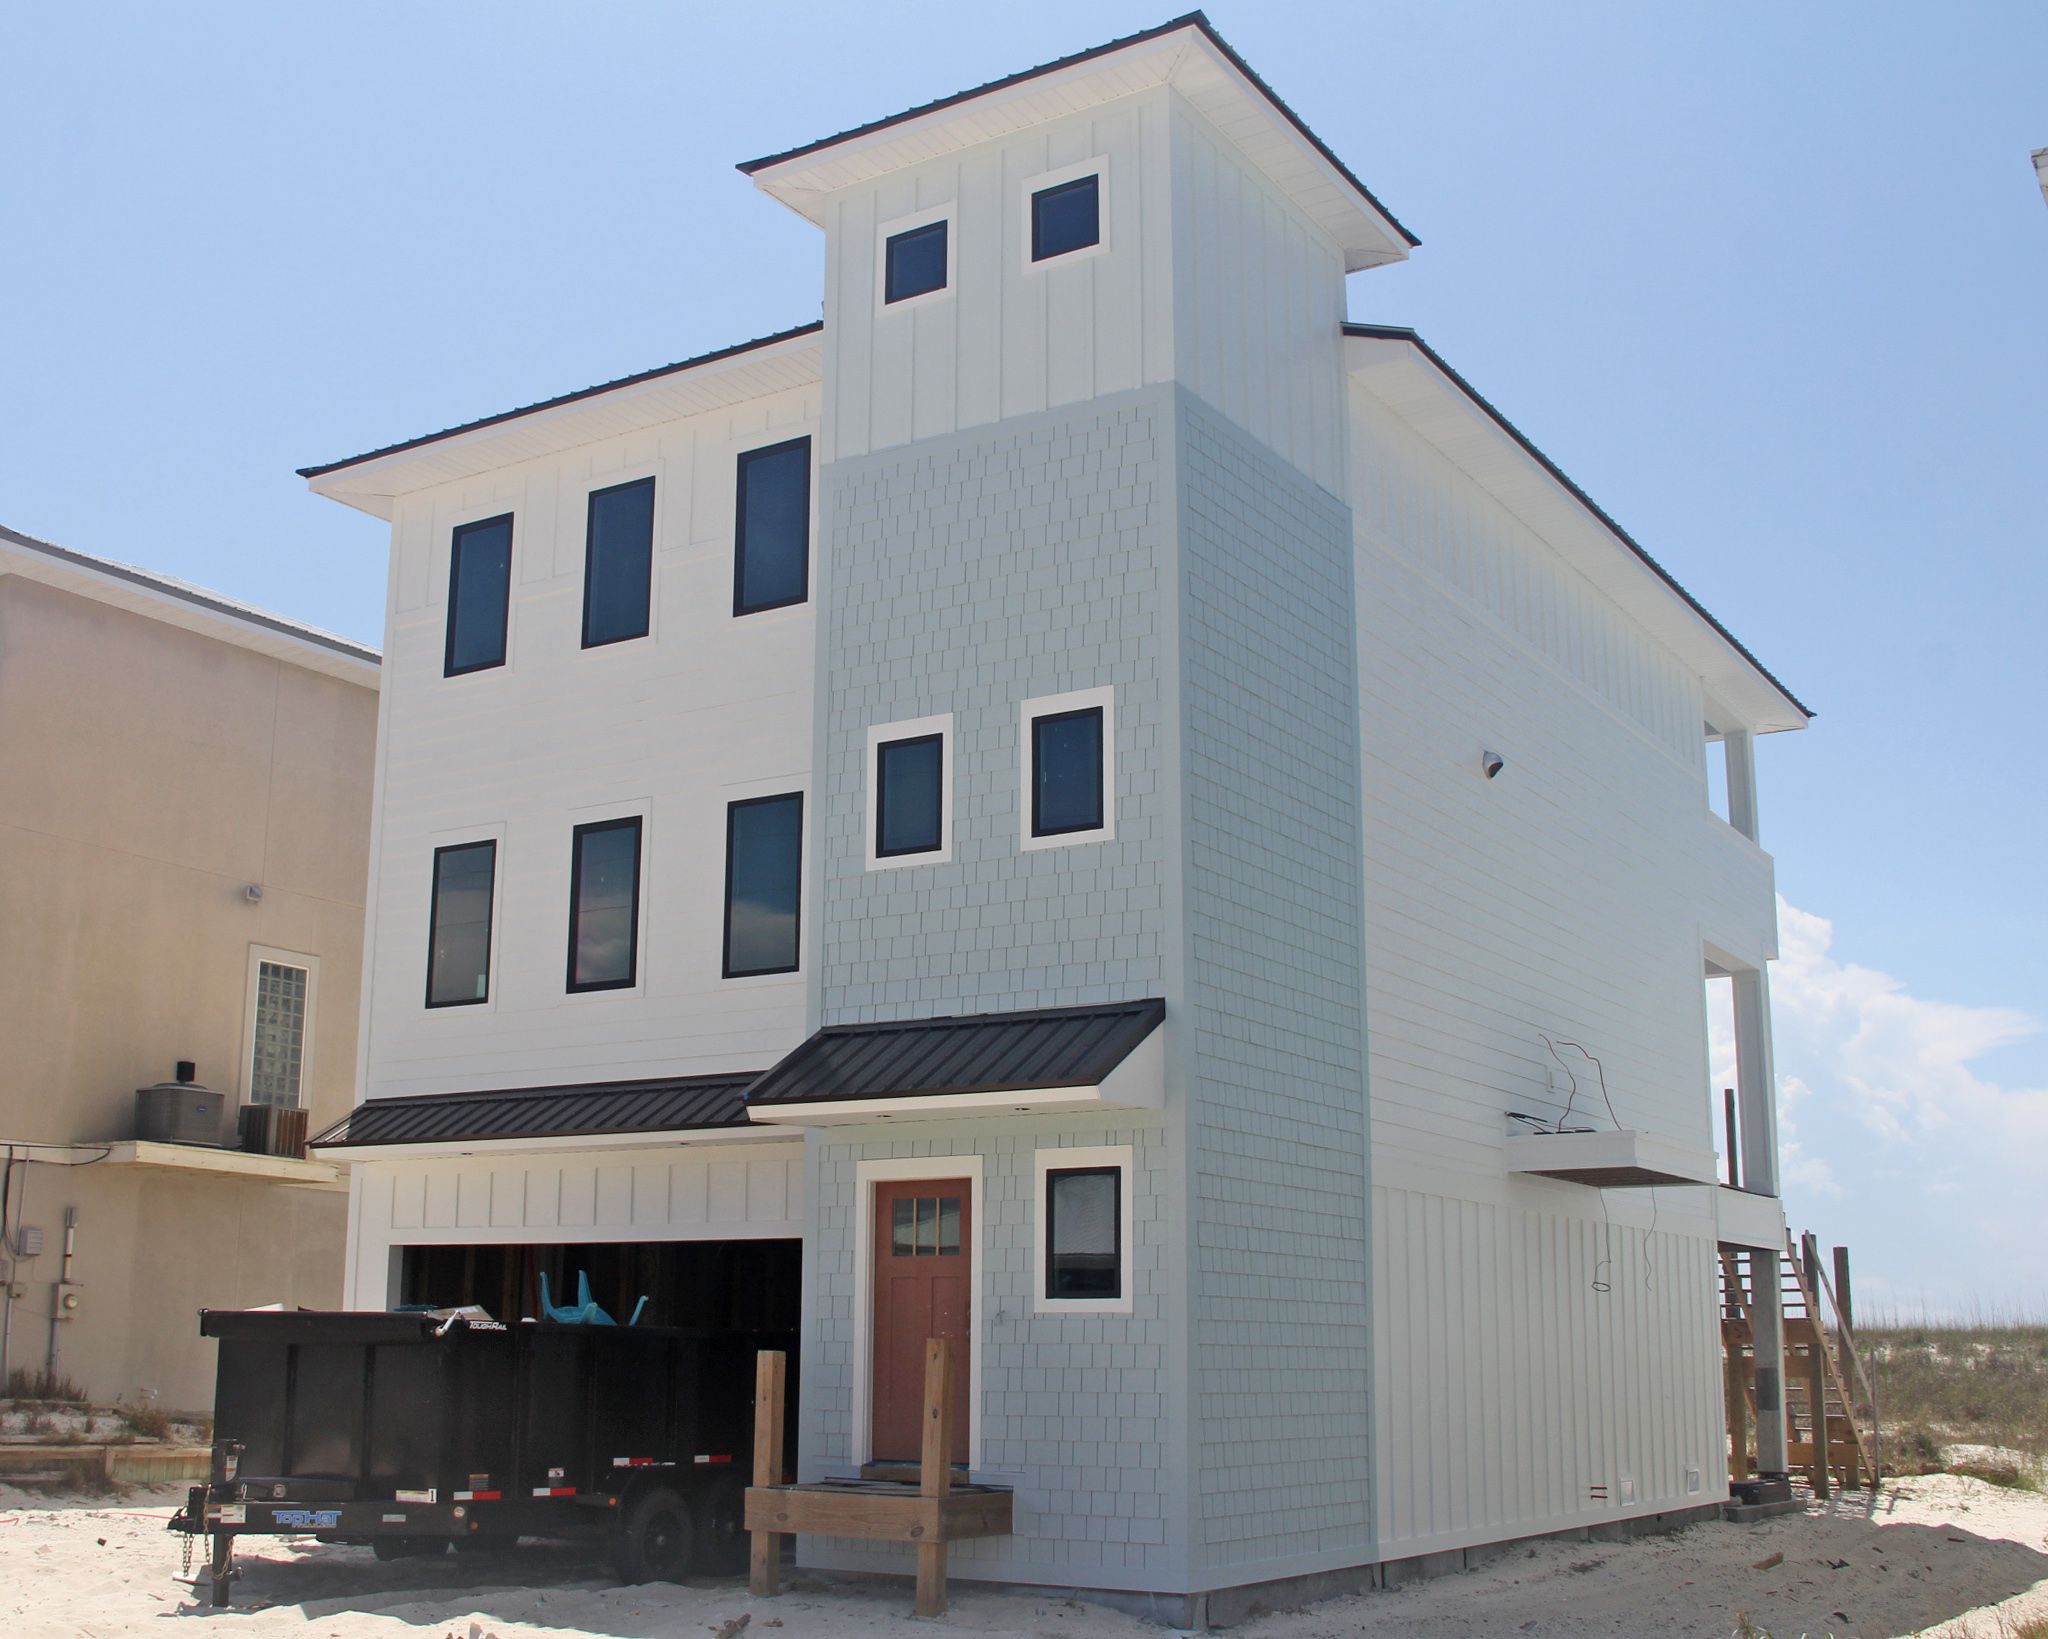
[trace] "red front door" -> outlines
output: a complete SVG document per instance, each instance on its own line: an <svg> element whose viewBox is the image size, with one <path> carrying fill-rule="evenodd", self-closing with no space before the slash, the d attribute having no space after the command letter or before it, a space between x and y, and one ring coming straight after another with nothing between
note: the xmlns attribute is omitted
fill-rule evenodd
<svg viewBox="0 0 2048 1639"><path fill-rule="evenodd" d="M920 1459L925 1342L943 1336L954 1344L953 1462L966 1463L968 1450L968 1400L972 1230L967 1179L876 1183L874 1205L873 1421L872 1458L878 1462L916 1462Z"/></svg>

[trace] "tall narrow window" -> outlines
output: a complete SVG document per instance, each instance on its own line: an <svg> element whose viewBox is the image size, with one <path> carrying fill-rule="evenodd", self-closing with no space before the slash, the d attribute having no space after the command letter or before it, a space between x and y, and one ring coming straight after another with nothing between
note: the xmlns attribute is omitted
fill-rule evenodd
<svg viewBox="0 0 2048 1639"><path fill-rule="evenodd" d="M1099 177L1093 174L1040 190L1032 195L1031 220L1032 260L1041 261L1099 244Z"/></svg>
<svg viewBox="0 0 2048 1639"><path fill-rule="evenodd" d="M302 1104L310 985L309 969L301 966L260 958L256 964L253 1004L253 1029L247 1097L249 1103L295 1108Z"/></svg>
<svg viewBox="0 0 2048 1639"><path fill-rule="evenodd" d="M794 971L798 968L803 796L799 792L731 803L728 810L728 844L723 972L727 978Z"/></svg>
<svg viewBox="0 0 2048 1639"><path fill-rule="evenodd" d="M1121 1265L1121 1195L1122 1169L1116 1166L1047 1170L1046 1175L1045 1216L1046 1249L1044 1298L1055 1300L1115 1300L1123 1296L1123 1271Z"/></svg>
<svg viewBox="0 0 2048 1639"><path fill-rule="evenodd" d="M592 492L588 504L582 644L587 648L646 636L649 630L650 586L654 504L654 480L649 478Z"/></svg>
<svg viewBox="0 0 2048 1639"><path fill-rule="evenodd" d="M505 663L513 518L510 514L457 527L452 535L443 675L452 676L501 666Z"/></svg>
<svg viewBox="0 0 2048 1639"><path fill-rule="evenodd" d="M875 851L878 859L940 851L943 838L943 736L934 733L881 743L877 748L875 771L876 812Z"/></svg>
<svg viewBox="0 0 2048 1639"><path fill-rule="evenodd" d="M948 220L942 219L889 236L885 248L885 303L893 303L944 289L948 281Z"/></svg>
<svg viewBox="0 0 2048 1639"><path fill-rule="evenodd" d="M496 842L486 841L442 847L435 851L430 911L430 955L426 1002L429 1007L472 1005L488 1000Z"/></svg>
<svg viewBox="0 0 2048 1639"><path fill-rule="evenodd" d="M642 822L638 816L577 826L573 832L567 987L572 993L632 987L637 978L637 933Z"/></svg>
<svg viewBox="0 0 2048 1639"><path fill-rule="evenodd" d="M743 615L804 602L808 593L810 490L810 439L806 437L740 454L738 458L734 614Z"/></svg>
<svg viewBox="0 0 2048 1639"><path fill-rule="evenodd" d="M1031 823L1033 836L1043 837L1098 830L1103 827L1103 714L1099 706L1038 716L1031 721Z"/></svg>

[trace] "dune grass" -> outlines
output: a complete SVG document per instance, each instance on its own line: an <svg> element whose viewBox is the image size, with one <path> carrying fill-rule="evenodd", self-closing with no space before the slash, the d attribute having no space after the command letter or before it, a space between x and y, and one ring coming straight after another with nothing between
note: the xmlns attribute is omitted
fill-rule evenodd
<svg viewBox="0 0 2048 1639"><path fill-rule="evenodd" d="M1916 1322L1879 1317L1857 1329L1856 1344L1877 1387L1887 1469L1893 1472L1968 1472L1993 1483L2039 1489L2048 1481L2048 1324L2030 1320L2001 1323L1994 1317L1976 1317L1961 1323ZM1949 1448L1960 1445L1994 1448L1989 1452L1944 1460Z"/></svg>

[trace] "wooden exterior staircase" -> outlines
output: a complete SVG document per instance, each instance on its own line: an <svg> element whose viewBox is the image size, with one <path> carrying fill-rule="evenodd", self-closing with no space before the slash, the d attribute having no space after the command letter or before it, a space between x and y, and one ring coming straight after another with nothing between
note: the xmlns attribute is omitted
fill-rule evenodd
<svg viewBox="0 0 2048 1639"><path fill-rule="evenodd" d="M1779 1268L1785 1351L1783 1369L1789 1464L1808 1473L1816 1497L1827 1498L1837 1483L1847 1489L1881 1478L1881 1454L1877 1447L1875 1405L1869 1377L1856 1351L1848 1290L1847 1249L1834 1250L1835 1281L1830 1283L1814 1236L1808 1233L1797 1246L1789 1238ZM1754 1471L1753 1432L1755 1425L1754 1265L1749 1253L1726 1247L1721 1250L1721 1316L1731 1481L1749 1478Z"/></svg>

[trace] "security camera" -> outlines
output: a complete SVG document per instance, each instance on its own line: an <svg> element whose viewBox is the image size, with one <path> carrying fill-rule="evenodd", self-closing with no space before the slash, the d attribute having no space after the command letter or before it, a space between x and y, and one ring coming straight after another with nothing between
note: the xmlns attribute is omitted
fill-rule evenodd
<svg viewBox="0 0 2048 1639"><path fill-rule="evenodd" d="M1490 780L1496 777L1504 766L1504 758L1495 751L1487 750L1482 753L1482 767L1485 777Z"/></svg>

